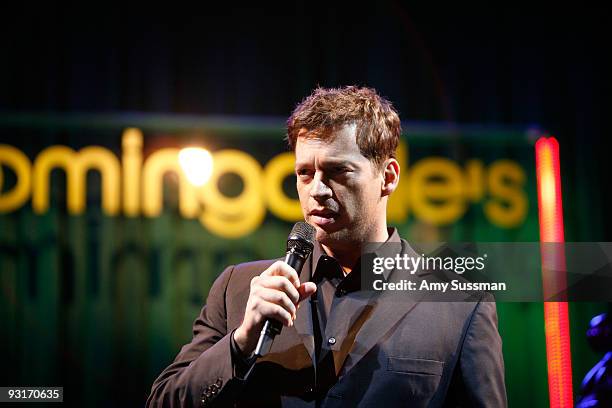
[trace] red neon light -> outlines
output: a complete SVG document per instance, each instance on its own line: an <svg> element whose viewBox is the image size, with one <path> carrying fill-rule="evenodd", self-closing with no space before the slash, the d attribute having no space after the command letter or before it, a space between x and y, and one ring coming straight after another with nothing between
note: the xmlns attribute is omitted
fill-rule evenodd
<svg viewBox="0 0 612 408"><path fill-rule="evenodd" d="M559 146L557 140L553 137L548 138L540 138L536 143L536 167L538 194L540 229L540 238L541 242L564 242L564 235L562 205L559 159Z"/></svg>
<svg viewBox="0 0 612 408"><path fill-rule="evenodd" d="M544 310L550 407L573 407L573 398L571 360L568 307L567 302L544 302ZM557 140L553 137L542 137L536 143L536 167L540 232L540 239L541 243L564 242L564 233L560 173L559 148ZM559 293L555 290L560 287L565 287L565 276L557 274L551 278L548 271L564 271L565 257L562 248L544 245L542 247L542 270L544 281L545 300L549 294Z"/></svg>

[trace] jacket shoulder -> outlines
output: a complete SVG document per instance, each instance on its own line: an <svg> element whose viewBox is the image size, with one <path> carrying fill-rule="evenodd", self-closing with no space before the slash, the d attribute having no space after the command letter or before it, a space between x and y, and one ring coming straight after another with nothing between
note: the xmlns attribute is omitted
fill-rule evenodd
<svg viewBox="0 0 612 408"><path fill-rule="evenodd" d="M234 265L234 274L247 274L254 273L259 274L270 266L279 259L269 259L265 260L257 260L238 264Z"/></svg>
<svg viewBox="0 0 612 408"><path fill-rule="evenodd" d="M279 259L269 259L267 260L257 260L238 264L228 267L224 273L229 269L228 285L233 286L237 284L240 286L246 285L248 287L252 278L260 274Z"/></svg>
<svg viewBox="0 0 612 408"><path fill-rule="evenodd" d="M276 258L278 259L273 259L257 260L236 264L235 268L242 268L246 269L255 268L259 268L263 267L266 268L278 260L281 260L281 258Z"/></svg>

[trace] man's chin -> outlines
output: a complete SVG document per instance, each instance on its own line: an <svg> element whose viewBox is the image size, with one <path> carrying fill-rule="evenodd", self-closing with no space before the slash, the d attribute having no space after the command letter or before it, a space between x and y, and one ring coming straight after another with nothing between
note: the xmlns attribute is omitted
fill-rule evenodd
<svg viewBox="0 0 612 408"><path fill-rule="evenodd" d="M323 244L324 244L329 241L330 237L334 234L334 231L329 231L325 230L319 226L315 225L316 236L318 241Z"/></svg>
<svg viewBox="0 0 612 408"><path fill-rule="evenodd" d="M325 245L329 238L329 233L326 231L317 226L315 226L316 236L317 241Z"/></svg>
<svg viewBox="0 0 612 408"><path fill-rule="evenodd" d="M328 231L316 226L316 238L318 242L326 246L331 247L343 246L344 245L353 242L355 239L348 230L344 229Z"/></svg>

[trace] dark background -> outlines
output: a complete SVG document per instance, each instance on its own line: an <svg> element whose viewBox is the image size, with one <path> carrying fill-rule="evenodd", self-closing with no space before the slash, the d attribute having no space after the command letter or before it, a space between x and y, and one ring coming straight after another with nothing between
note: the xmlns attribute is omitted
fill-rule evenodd
<svg viewBox="0 0 612 408"><path fill-rule="evenodd" d="M578 200L610 202L611 194L607 186L608 132L607 114L610 110L610 21L603 9L570 6L516 8L484 7L476 8L418 7L394 1L372 2L366 5L301 1L289 4L237 6L166 4L157 8L151 4L114 6L106 4L25 5L3 13L0 74L0 112L114 112L125 111L288 116L293 107L317 85L329 87L353 84L372 86L392 101L405 121L439 121L522 126L536 124L560 139L563 174L600 187L588 198L564 184L564 194ZM610 217L605 213L592 215L600 219L601 231L584 230L573 240L611 240Z"/></svg>
<svg viewBox="0 0 612 408"><path fill-rule="evenodd" d="M136 112L287 117L295 105L316 86L368 85L393 102L404 121L529 127L534 125L559 138L566 224L573 223L567 241L612 241L612 219L606 212L612 195L608 187L608 118L611 83L609 17L601 10L573 6L536 9L499 8L457 9L414 7L401 2L383 1L365 5L300 1L292 4L215 8L203 4L196 8L179 4L115 6L107 4L29 4L4 9L0 31L0 114L42 113L115 113ZM574 220L587 208L592 222L581 224ZM134 393L126 405L142 400L142 395Z"/></svg>

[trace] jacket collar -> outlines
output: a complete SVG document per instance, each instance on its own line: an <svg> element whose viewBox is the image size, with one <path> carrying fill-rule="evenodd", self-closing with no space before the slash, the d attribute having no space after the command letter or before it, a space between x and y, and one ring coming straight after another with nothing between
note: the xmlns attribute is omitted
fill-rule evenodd
<svg viewBox="0 0 612 408"><path fill-rule="evenodd" d="M371 307L371 313L356 335L354 342L344 361L340 373L340 377L353 367L371 349L379 342L382 336L386 333L407 313L418 303L418 297L384 291L386 292L370 292L368 303ZM315 365L314 353L315 349L313 329L312 308L309 300L304 300L298 309L294 327L297 332ZM300 274L300 282L311 280L320 257L327 255L317 241L314 248L312 256L305 264ZM389 238L387 242L398 243L401 247L401 253L411 256L418 256L406 241L401 239L396 228L389 230ZM391 270L384 276L387 281L390 275L391 281L402 278L397 274L393 275Z"/></svg>
<svg viewBox="0 0 612 408"><path fill-rule="evenodd" d="M317 240L314 245L313 251L309 261L310 265L310 272L307 276L310 281L314 281L315 277L316 270L320 260L322 257L333 258L327 254L320 243ZM387 229L389 237L384 243L391 243L399 245L393 247L398 248L401 243L401 239L397 230L397 228L391 227ZM387 280L390 273L390 271L385 271L384 276ZM379 250L374 251L375 256L382 256ZM302 281L304 275L300 274L300 278ZM356 266L355 264L354 268L355 270ZM304 268L306 268L306 264Z"/></svg>

